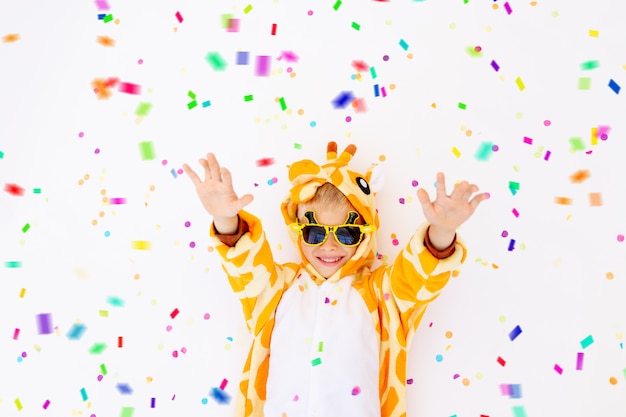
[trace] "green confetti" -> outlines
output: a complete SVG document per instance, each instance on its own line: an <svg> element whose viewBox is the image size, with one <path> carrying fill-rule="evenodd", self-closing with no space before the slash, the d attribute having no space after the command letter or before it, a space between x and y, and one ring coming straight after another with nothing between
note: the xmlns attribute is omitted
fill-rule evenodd
<svg viewBox="0 0 626 417"><path fill-rule="evenodd" d="M22 263L19 261L6 261L5 263L5 267L8 268L18 268L22 267Z"/></svg>
<svg viewBox="0 0 626 417"><path fill-rule="evenodd" d="M358 31L359 31L361 27L360 24L356 23L357 22L352 22L351 27Z"/></svg>
<svg viewBox="0 0 626 417"><path fill-rule="evenodd" d="M509 181L509 190L511 191L512 195L514 195L518 192L520 188L520 184L517 182Z"/></svg>
<svg viewBox="0 0 626 417"><path fill-rule="evenodd" d="M254 98L253 95L247 95L243 97L245 102L253 101Z"/></svg>
<svg viewBox="0 0 626 417"><path fill-rule="evenodd" d="M458 108L465 110L466 110L467 107L465 103L459 102L458 104Z"/></svg>
<svg viewBox="0 0 626 417"><path fill-rule="evenodd" d="M42 190L41 192L41 188L34 188L33 191L34 194L41 194Z"/></svg>
<svg viewBox="0 0 626 417"><path fill-rule="evenodd" d="M475 155L475 158L480 161L487 161L490 157L492 155L493 145L491 142L483 142L479 147Z"/></svg>
<svg viewBox="0 0 626 417"><path fill-rule="evenodd" d="M107 23L113 20L113 15L111 14L104 16L103 21L105 23Z"/></svg>
<svg viewBox="0 0 626 417"><path fill-rule="evenodd" d="M89 349L89 353L94 354L101 354L106 348L107 347L105 343L96 343Z"/></svg>
<svg viewBox="0 0 626 417"><path fill-rule="evenodd" d="M0 159L3 159L4 158L4 154L1 150L0 152Z"/></svg>
<svg viewBox="0 0 626 417"><path fill-rule="evenodd" d="M591 88L591 78L587 78L583 77L578 79L578 89L581 90L590 90Z"/></svg>
<svg viewBox="0 0 626 417"><path fill-rule="evenodd" d="M585 145L583 140L579 137L574 137L569 140L571 147L572 151L584 151L585 149Z"/></svg>
<svg viewBox="0 0 626 417"><path fill-rule="evenodd" d="M513 405L512 410L514 417L527 417L527 415L524 407L522 406L514 406Z"/></svg>
<svg viewBox="0 0 626 417"><path fill-rule="evenodd" d="M281 105L281 110L284 111L287 109L287 105L286 105L284 97L282 97L279 99L280 107Z"/></svg>
<svg viewBox="0 0 626 417"><path fill-rule="evenodd" d="M189 97L194 100L196 99L196 94L190 90L187 94L188 96Z"/></svg>
<svg viewBox="0 0 626 417"><path fill-rule="evenodd" d="M31 224L27 223L23 226L22 231L24 233L25 233L30 229L30 225Z"/></svg>
<svg viewBox="0 0 626 417"><path fill-rule="evenodd" d="M591 70L599 67L600 64L599 61L587 61L580 64L581 71L582 70Z"/></svg>
<svg viewBox="0 0 626 417"><path fill-rule="evenodd" d="M312 361L312 366L316 366L321 364L321 358L317 358L313 360Z"/></svg>
<svg viewBox="0 0 626 417"><path fill-rule="evenodd" d="M152 104L147 102L142 102L144 103L139 103L139 104L135 112L136 116L147 116L152 106Z"/></svg>
<svg viewBox="0 0 626 417"><path fill-rule="evenodd" d="M323 342L320 341L318 344L318 352L322 352L323 350Z"/></svg>
<svg viewBox="0 0 626 417"><path fill-rule="evenodd" d="M187 104L188 109L190 110L196 107L197 105L197 101L195 100L192 101Z"/></svg>
<svg viewBox="0 0 626 417"><path fill-rule="evenodd" d="M125 303L126 302L122 299L118 297L113 296L109 296L108 298L107 296L107 303L113 306L118 307L124 307Z"/></svg>
<svg viewBox="0 0 626 417"><path fill-rule="evenodd" d="M333 8L336 12L342 4L342 1L341 0L337 0L333 6Z"/></svg>
<svg viewBox="0 0 626 417"><path fill-rule="evenodd" d="M477 50L475 46L468 46L466 49L466 51L470 56L471 57L479 58L483 56L482 50Z"/></svg>
<svg viewBox="0 0 626 417"><path fill-rule="evenodd" d="M580 342L582 348L585 349L589 346L594 343L594 340L592 335L589 335Z"/></svg>
<svg viewBox="0 0 626 417"><path fill-rule="evenodd" d="M134 412L134 408L132 407L123 407L120 412L120 417L133 417Z"/></svg>
<svg viewBox="0 0 626 417"><path fill-rule="evenodd" d="M108 310L99 310L99 316L104 317L108 317L109 315Z"/></svg>
<svg viewBox="0 0 626 417"><path fill-rule="evenodd" d="M302 149L302 145L298 143L294 143L294 148L297 149Z"/></svg>
<svg viewBox="0 0 626 417"><path fill-rule="evenodd" d="M141 156L143 160L152 160L156 158L156 156L153 144L151 141L143 141L145 142L140 142L139 145Z"/></svg>
<svg viewBox="0 0 626 417"><path fill-rule="evenodd" d="M101 370L103 376L108 374L107 370L105 364L101 364L100 366L100 370Z"/></svg>
<svg viewBox="0 0 626 417"><path fill-rule="evenodd" d="M215 52L209 52L206 57L207 62L210 64L215 71L224 71L227 65L225 60L223 59L219 53Z"/></svg>
<svg viewBox="0 0 626 417"><path fill-rule="evenodd" d="M375 69L376 68L372 66L371 68L370 66L370 72L372 79L376 79L377 78L377 74Z"/></svg>
<svg viewBox="0 0 626 417"><path fill-rule="evenodd" d="M244 9L244 13L247 14L252 10L252 5L251 4L247 5Z"/></svg>
<svg viewBox="0 0 626 417"><path fill-rule="evenodd" d="M229 28L229 21L234 18L232 14L222 14L221 17L222 24L222 28L225 29Z"/></svg>

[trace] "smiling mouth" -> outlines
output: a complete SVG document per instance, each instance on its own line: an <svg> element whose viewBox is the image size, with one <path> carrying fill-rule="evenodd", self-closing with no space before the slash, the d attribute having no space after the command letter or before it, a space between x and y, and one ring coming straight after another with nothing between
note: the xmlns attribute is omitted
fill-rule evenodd
<svg viewBox="0 0 626 417"><path fill-rule="evenodd" d="M337 263L343 259L343 257L324 258L322 258L318 257L318 261L319 260L323 263L329 264L333 264Z"/></svg>

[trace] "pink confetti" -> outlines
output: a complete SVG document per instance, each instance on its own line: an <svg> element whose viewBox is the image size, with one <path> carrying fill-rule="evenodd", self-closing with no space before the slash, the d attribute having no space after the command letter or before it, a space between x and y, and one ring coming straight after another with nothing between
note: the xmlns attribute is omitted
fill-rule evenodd
<svg viewBox="0 0 626 417"><path fill-rule="evenodd" d="M257 56L256 59L255 75L260 76L269 76L270 72L270 56Z"/></svg>
<svg viewBox="0 0 626 417"><path fill-rule="evenodd" d="M13 337L14 340L18 340L20 332L20 329L19 328L15 328L14 332Z"/></svg>
<svg viewBox="0 0 626 417"><path fill-rule="evenodd" d="M506 10L509 15L512 13L512 10L508 2L505 2L504 5L505 10Z"/></svg>
<svg viewBox="0 0 626 417"><path fill-rule="evenodd" d="M563 369L557 364L554 365L554 369L557 373L561 374L563 373Z"/></svg>
<svg viewBox="0 0 626 417"><path fill-rule="evenodd" d="M43 405L43 408L46 409L47 409L50 404L50 401L48 400L46 400Z"/></svg>
<svg viewBox="0 0 626 417"><path fill-rule="evenodd" d="M180 12L178 10L175 15L179 23L182 23L183 22L183 18Z"/></svg>
<svg viewBox="0 0 626 417"><path fill-rule="evenodd" d="M528 137L524 137L523 140L523 142L527 144L531 144L532 146L533 140L533 139Z"/></svg>
<svg viewBox="0 0 626 417"><path fill-rule="evenodd" d="M136 84L125 82L120 82L118 89L121 93L122 92L129 94L138 95L140 94L141 86Z"/></svg>
<svg viewBox="0 0 626 417"><path fill-rule="evenodd" d="M222 391L225 390L225 389L227 385L228 381L227 379L223 379L223 380L220 385L220 388Z"/></svg>
<svg viewBox="0 0 626 417"><path fill-rule="evenodd" d="M549 151L546 151L544 158L545 161L548 161L550 157L551 153L551 151L547 150Z"/></svg>
<svg viewBox="0 0 626 417"><path fill-rule="evenodd" d="M355 396L361 393L361 391L360 387L356 386L352 389L352 395Z"/></svg>
<svg viewBox="0 0 626 417"><path fill-rule="evenodd" d="M519 211L518 213L517 209L513 208L512 211L513 215L517 218L519 217Z"/></svg>
<svg viewBox="0 0 626 417"><path fill-rule="evenodd" d="M577 353L576 370L582 370L583 368L584 354L583 352L579 352Z"/></svg>
<svg viewBox="0 0 626 417"><path fill-rule="evenodd" d="M121 204L126 204L126 198L110 198L109 201L110 204L118 205Z"/></svg>

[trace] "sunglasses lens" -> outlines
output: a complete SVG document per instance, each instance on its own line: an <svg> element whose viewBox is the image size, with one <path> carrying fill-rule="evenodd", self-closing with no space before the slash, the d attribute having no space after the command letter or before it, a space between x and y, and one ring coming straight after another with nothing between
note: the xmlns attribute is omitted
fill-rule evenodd
<svg viewBox="0 0 626 417"><path fill-rule="evenodd" d="M326 232L324 228L319 226L306 226L302 228L302 235L304 240L307 244L314 245L319 245L324 241L326 236Z"/></svg>
<svg viewBox="0 0 626 417"><path fill-rule="evenodd" d="M335 235L338 241L343 245L352 246L360 242L361 236L361 231L359 227L349 226L343 226L335 229Z"/></svg>

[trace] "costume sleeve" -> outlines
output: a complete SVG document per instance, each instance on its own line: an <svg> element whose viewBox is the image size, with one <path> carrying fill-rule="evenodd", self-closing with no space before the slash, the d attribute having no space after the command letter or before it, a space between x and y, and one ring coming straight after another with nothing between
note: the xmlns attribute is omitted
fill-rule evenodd
<svg viewBox="0 0 626 417"><path fill-rule="evenodd" d="M388 271L390 283L391 292L400 314L401 323L406 337L415 331L429 303L437 298L452 274L465 260L466 254L466 248L460 239L455 239L453 250L447 250L451 255L440 260L426 247L428 223L426 223L419 227L406 246L398 255L395 261Z"/></svg>
<svg viewBox="0 0 626 417"><path fill-rule="evenodd" d="M253 335L257 336L272 317L277 305L288 282L293 279L297 266L293 264L278 265L274 263L270 247L266 239L259 219L246 211L239 212L240 222L239 232L244 233L232 242L223 242L224 235L217 235L214 227L211 228L211 239L221 258L223 271L227 274L230 285L241 302L247 327Z"/></svg>

